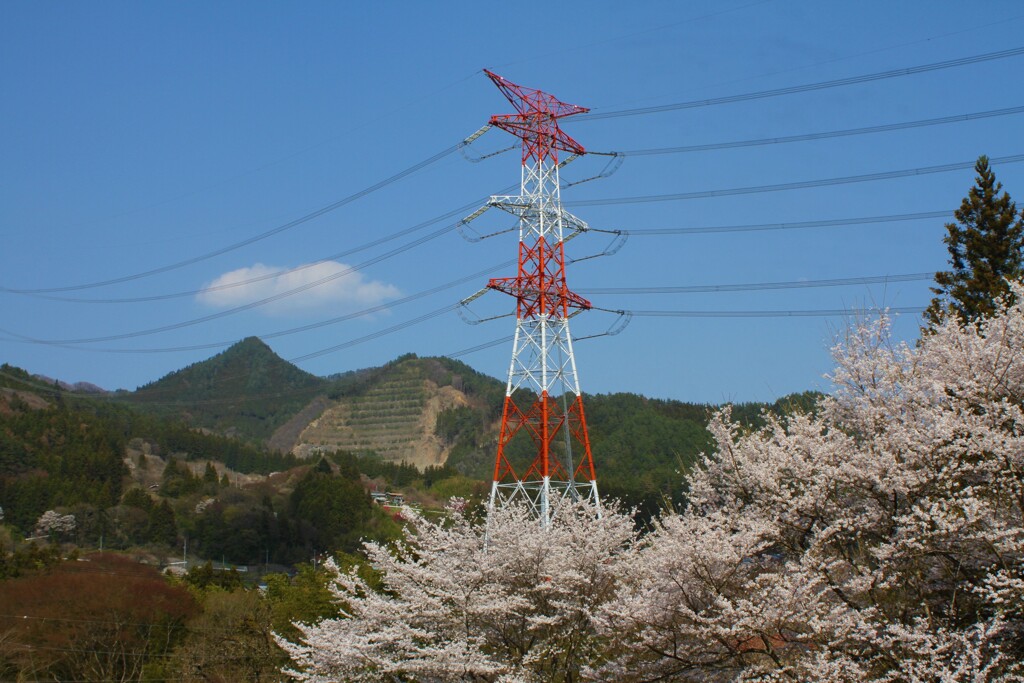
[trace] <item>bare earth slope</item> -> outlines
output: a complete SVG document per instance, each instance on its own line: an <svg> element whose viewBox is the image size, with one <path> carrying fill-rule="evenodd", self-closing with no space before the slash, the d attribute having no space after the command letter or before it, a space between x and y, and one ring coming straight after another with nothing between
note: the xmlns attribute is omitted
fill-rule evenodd
<svg viewBox="0 0 1024 683"><path fill-rule="evenodd" d="M357 395L343 396L324 407L320 399L299 415L305 417L319 414L298 432L296 422L284 426L273 436L273 443L302 457L309 457L321 452L344 450L361 454L373 452L386 461L406 462L420 468L444 464L451 448L435 435L438 414L447 409L469 405L470 401L462 391L450 385L440 386L431 376L439 369L432 367L432 361L414 359L395 364L386 375Z"/></svg>

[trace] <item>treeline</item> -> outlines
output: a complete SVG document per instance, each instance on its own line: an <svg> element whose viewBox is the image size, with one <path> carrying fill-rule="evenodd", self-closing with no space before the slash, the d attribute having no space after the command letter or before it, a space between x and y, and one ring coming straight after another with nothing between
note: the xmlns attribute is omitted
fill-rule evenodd
<svg viewBox="0 0 1024 683"><path fill-rule="evenodd" d="M679 508L685 504L684 476L702 453L707 452L712 444L707 424L719 406L655 399L629 393L586 395L584 400L591 444L601 495L620 501L628 507L640 509L642 519L650 518L666 507ZM494 381L478 381L478 390L492 402L489 410L463 406L442 411L437 418L434 434L453 447L446 466L469 477L489 481L494 463L494 420L500 417L502 394L496 398ZM732 406L733 419L754 429L763 425L765 413L781 415L812 410L818 394L813 391L784 397L771 404L747 403ZM536 453L536 445L524 434L519 434L507 446L507 456L516 466L528 463ZM561 439L552 445L561 456Z"/></svg>
<svg viewBox="0 0 1024 683"><path fill-rule="evenodd" d="M132 433L139 434L144 433L172 453L184 453L189 460L217 460L232 470L242 473L268 474L272 472L286 470L297 465L299 461L293 454L277 452L255 446L245 441L197 431L182 423L157 420L143 416L138 421L149 423L146 428L135 428Z"/></svg>
<svg viewBox="0 0 1024 683"><path fill-rule="evenodd" d="M6 522L28 530L43 511L57 507L87 504L103 509L116 505L122 494L122 480L128 472L124 460L128 443L134 439L144 440L165 457L175 454L187 460L215 459L239 473L268 473L296 466L295 457L268 451L237 440L196 431L183 424L136 413L127 407L97 399L85 399L54 393L33 396L50 402L40 407L32 407L23 396L11 392L0 398L0 499L3 503Z"/></svg>
<svg viewBox="0 0 1024 683"><path fill-rule="evenodd" d="M300 466L295 456L268 451L243 441L198 431L180 422L140 413L123 403L79 397L40 385L25 372L7 365L0 370L0 379L7 387L0 396L0 521L8 528L5 537L40 536L85 547L125 548L148 546L165 555L187 545L192 556L221 559L238 564L297 564L321 551L356 548L360 538L387 538L395 533L395 522L373 504L363 485L354 456L337 456L340 465L324 460L318 467ZM367 461L371 474L401 487L411 480L415 468ZM268 475L278 473L272 482L259 477L252 486L239 479L246 474ZM196 468L193 461L205 461L205 467ZM44 523L44 512L53 518Z"/></svg>
<svg viewBox="0 0 1024 683"><path fill-rule="evenodd" d="M302 562L320 549L354 549L359 538L389 535L387 517L372 506L360 474L387 490L404 489L429 507L455 495L475 500L485 495L493 472L494 431L504 393L501 383L456 361L408 355L379 368L334 377L326 382L341 394L354 395L366 390L399 365L416 362L419 374L440 386L453 386L468 395L471 404L440 412L434 433L452 448L447 464L420 472L410 464L384 461L370 453L331 453L329 471L301 469L295 456L268 450L244 439L219 436L179 420L141 412L124 402L81 397L39 384L22 371L6 366L0 374L0 383L33 388L34 406L27 405L28 394L5 393L0 418L0 497L9 524L29 535L43 511L57 509L76 518L76 530L63 538L83 545L127 548L139 544L185 547L186 541L193 553L243 564ZM585 400L600 493L641 511L645 520L667 507L681 508L685 503L683 476L710 443L706 425L716 406L644 398L634 394L588 395ZM233 381L224 371L255 364L276 377L281 375L271 351L255 339L242 344L210 362L191 367L190 382ZM815 394L789 396L773 405L747 404L733 406L733 418L752 427L760 425L762 410L781 413L810 407ZM506 456L520 469L532 460L537 448L524 432L508 445ZM133 477L145 490L126 492L125 448L133 449ZM283 473L263 483L245 484L241 475ZM556 441L555 456L565 458L562 441ZM163 381L154 390L171 386Z"/></svg>
<svg viewBox="0 0 1024 683"><path fill-rule="evenodd" d="M303 564L292 577L281 573L264 575L262 590L244 579L239 572L217 570L209 563L192 566L184 576L168 577L129 558L109 553L74 556L64 561L57 553L28 546L5 559L19 564L19 572L0 576L0 602L4 607L0 620L0 680L127 681L280 681L288 659L275 643L274 633L293 634L295 621L309 622L339 614L332 600L325 573Z"/></svg>
<svg viewBox="0 0 1024 683"><path fill-rule="evenodd" d="M3 503L4 522L23 530L31 530L39 516L47 509L85 504L99 508L115 506L122 495L122 481L127 471L123 460L128 437L119 426L94 414L68 406L59 398L49 408L33 409L17 396L7 398L0 413L0 499Z"/></svg>
<svg viewBox="0 0 1024 683"><path fill-rule="evenodd" d="M310 559L320 553L338 550L350 552L358 550L362 538L392 539L397 533L397 523L372 501L356 469L344 466L338 467L325 457L317 464L295 469L280 485L268 481L243 487L227 487L211 492L213 477L207 477L201 493L184 496L176 506L180 525L179 534L188 538L190 551L199 556L245 565L277 564L290 566Z"/></svg>
<svg viewBox="0 0 1024 683"><path fill-rule="evenodd" d="M191 365L144 386L132 393L120 394L119 398L150 414L188 422L192 426L210 429L219 433L232 434L252 443L262 443L315 396L327 390L328 382L282 360L261 340L251 336L207 360Z"/></svg>

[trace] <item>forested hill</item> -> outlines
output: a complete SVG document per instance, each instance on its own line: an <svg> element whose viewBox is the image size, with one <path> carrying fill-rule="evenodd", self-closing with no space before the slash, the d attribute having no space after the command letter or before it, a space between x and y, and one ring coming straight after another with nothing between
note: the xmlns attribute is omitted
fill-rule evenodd
<svg viewBox="0 0 1024 683"><path fill-rule="evenodd" d="M711 438L706 428L710 418L721 406L649 398L633 393L584 395L590 440L600 489L604 495L647 508L649 513L669 502L680 505L684 492L683 478L701 454L711 452ZM454 443L447 465L473 478L488 480L493 470L497 426L501 397L500 393L491 405L491 421L467 408L458 408L438 415L438 434ZM765 411L777 414L811 410L819 394L811 392L785 396L772 404L752 403L732 405L732 414L737 421L754 426L761 424ZM512 448L530 448L529 443L512 443Z"/></svg>
<svg viewBox="0 0 1024 683"><path fill-rule="evenodd" d="M317 395L325 391L330 382L304 371L278 357L265 343L254 336L237 343L218 355L176 371L125 396L133 404L152 413L185 419L189 424L225 434L261 441L267 440L278 427L303 408Z"/></svg>
<svg viewBox="0 0 1024 683"><path fill-rule="evenodd" d="M108 398L82 397L39 382L25 371L4 364L0 369L0 500L5 522L29 530L42 512L48 509L84 506L94 512L116 507L126 490L133 467L147 460L142 455L161 454L161 461L214 461L238 474L265 474L295 466L295 457L272 452L236 439L197 430L180 421L143 414Z"/></svg>
<svg viewBox="0 0 1024 683"><path fill-rule="evenodd" d="M0 372L0 501L7 523L27 532L46 510L70 511L93 526L80 526L80 533L97 539L107 532L107 513L128 506L136 511L117 516L120 542L159 541L173 545L173 522L193 529L195 550L249 562L267 552L287 563L325 540L326 520L336 519L327 502L345 500L361 522L327 534L335 543L349 543L382 522L367 512L369 503L359 477L438 505L451 495L481 495L491 475L505 384L453 359L403 356L383 366L320 379L291 366L258 340L251 338L212 358L171 374L131 395L80 395L6 365ZM601 494L654 513L668 502L682 503L685 473L711 444L705 425L717 407L622 393L584 397ZM309 508L295 480L322 455L343 466L345 482L309 480L332 491ZM804 393L773 404L734 405L734 418L756 424L763 410L808 409L816 396ZM511 457L532 459L529 439L510 444ZM412 467L404 454L428 450L436 460ZM208 516L195 510L206 497L220 501ZM272 433L290 448L269 449L265 436ZM291 473L275 484L266 478L271 472ZM221 519L201 535L197 523ZM244 529L258 518L258 539ZM346 487L344 497L331 487Z"/></svg>
<svg viewBox="0 0 1024 683"><path fill-rule="evenodd" d="M129 439L141 436L192 459L213 459L241 472L270 472L324 453L343 452L396 465L409 462L419 468L446 466L445 470L482 483L491 477L505 384L450 358L420 358L410 353L379 367L351 371L325 378L315 377L280 358L259 339L249 338L214 356L170 374L131 393L122 392L105 399L62 392L58 386L33 381L33 391L6 390L9 401L47 410L72 404L89 414L114 420L112 443L111 456ZM706 424L718 406L649 398L629 393L585 396L591 443L602 493L652 507L682 496L684 474L710 445ZM749 404L733 406L734 417L756 424L763 409L784 412L792 408L810 409L814 393L786 397L773 405ZM533 458L528 438L510 444L510 456L521 461ZM6 368L14 384L32 379L24 372ZM113 467L104 501L118 493ZM36 460L22 465L47 470L57 465ZM67 497L50 488L43 498L56 502ZM61 429L56 412L49 432Z"/></svg>
<svg viewBox="0 0 1024 683"><path fill-rule="evenodd" d="M326 378L312 376L279 357L259 339L250 338L207 360L196 363L143 387L126 397L137 407L156 414L180 417L192 426L239 437L258 445L306 457L321 452L345 451L397 463L410 462L420 467L446 465L470 478L486 482L491 475L505 383L448 358L421 358L409 353L379 367L346 371ZM587 414L596 466L605 491L634 500L679 496L682 475L709 446L706 422L718 406L649 398L629 393L586 396ZM780 412L790 407L810 408L814 394L789 396L773 405L749 404L734 406L734 414L743 421L756 423L763 408ZM529 458L530 443L516 444L522 458Z"/></svg>

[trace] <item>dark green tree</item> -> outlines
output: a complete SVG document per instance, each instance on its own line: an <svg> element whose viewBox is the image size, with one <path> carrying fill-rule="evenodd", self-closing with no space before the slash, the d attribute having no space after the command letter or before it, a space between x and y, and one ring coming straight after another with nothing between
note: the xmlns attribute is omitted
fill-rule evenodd
<svg viewBox="0 0 1024 683"><path fill-rule="evenodd" d="M217 472L211 461L208 460L203 477L204 483L211 486L215 491L219 481L219 477Z"/></svg>
<svg viewBox="0 0 1024 683"><path fill-rule="evenodd" d="M147 530L147 535L152 542L172 546L177 544L177 527L174 513L167 500L163 500L160 504L154 504L149 511Z"/></svg>
<svg viewBox="0 0 1024 683"><path fill-rule="evenodd" d="M290 497L289 504L291 516L301 520L302 536L312 549L329 550L340 549L350 551L359 547L361 536L365 535L365 526L373 514L373 507L368 494L358 480L358 474L355 480L322 471L319 465L310 470L297 484Z"/></svg>
<svg viewBox="0 0 1024 683"><path fill-rule="evenodd" d="M998 182L986 156L982 155L974 166L977 174L976 182L955 212L956 222L946 224L947 235L944 240L950 254L950 270L937 272L935 278L936 286L931 289L936 294L925 314L926 320L932 327L949 315L954 315L963 323L991 316L995 311L998 298L1009 295L1007 280L1019 279L1024 272L1024 219L1018 218L1016 205Z"/></svg>
<svg viewBox="0 0 1024 683"><path fill-rule="evenodd" d="M161 486L161 493L167 496L176 497L196 492L201 488L202 480L194 475L186 464L173 458L167 462L163 474L163 482Z"/></svg>
<svg viewBox="0 0 1024 683"><path fill-rule="evenodd" d="M296 639L301 635L294 622L313 623L325 618L337 618L339 614L339 607L329 587L330 581L330 574L323 570L314 570L309 564L302 564L297 567L297 573L291 577L286 574L269 574L264 577L267 588L266 597L270 605L274 631Z"/></svg>

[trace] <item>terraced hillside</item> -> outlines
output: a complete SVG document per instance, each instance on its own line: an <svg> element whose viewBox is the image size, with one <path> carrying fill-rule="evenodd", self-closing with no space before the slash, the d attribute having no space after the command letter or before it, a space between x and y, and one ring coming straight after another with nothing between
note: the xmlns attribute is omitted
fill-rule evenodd
<svg viewBox="0 0 1024 683"><path fill-rule="evenodd" d="M463 392L436 375L445 370L430 360L410 359L391 365L385 375L357 395L343 396L334 401L302 430L291 449L296 455L309 457L320 451L345 450L356 453L373 452L388 461L407 462L420 468L444 463L451 447L436 435L437 415L444 410L469 405L469 401Z"/></svg>

